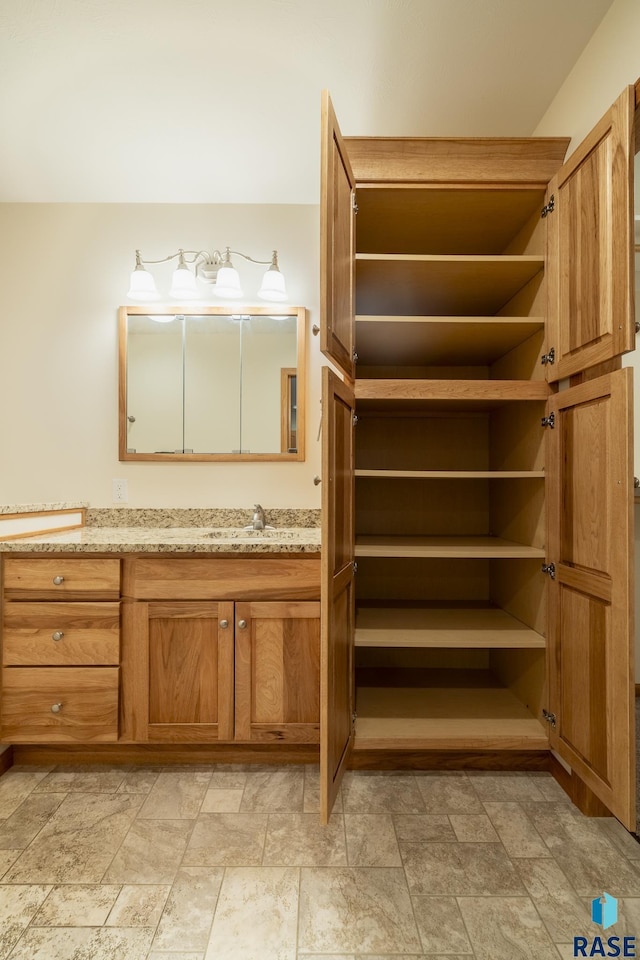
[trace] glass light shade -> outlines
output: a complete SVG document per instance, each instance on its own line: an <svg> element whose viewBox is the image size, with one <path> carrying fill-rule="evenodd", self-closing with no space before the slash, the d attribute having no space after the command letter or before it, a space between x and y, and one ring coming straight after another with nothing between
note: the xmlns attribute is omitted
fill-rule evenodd
<svg viewBox="0 0 640 960"><path fill-rule="evenodd" d="M243 296L239 275L236 269L231 266L221 266L218 270L217 279L214 288L214 293L219 297L226 299L237 299Z"/></svg>
<svg viewBox="0 0 640 960"><path fill-rule="evenodd" d="M130 299L147 302L160 299L152 274L142 266L138 265L131 274L129 290L126 296Z"/></svg>
<svg viewBox="0 0 640 960"><path fill-rule="evenodd" d="M172 298L180 300L189 299L198 299L200 296L194 275L185 264L179 264L173 274L172 283L169 294Z"/></svg>
<svg viewBox="0 0 640 960"><path fill-rule="evenodd" d="M264 275L261 287L258 292L258 297L264 300L271 301L283 301L287 300L287 296L284 277L280 271L276 268L270 267Z"/></svg>

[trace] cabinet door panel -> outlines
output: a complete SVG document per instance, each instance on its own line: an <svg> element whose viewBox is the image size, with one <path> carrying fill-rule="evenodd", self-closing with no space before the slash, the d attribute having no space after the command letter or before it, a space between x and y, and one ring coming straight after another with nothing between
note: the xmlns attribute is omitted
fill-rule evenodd
<svg viewBox="0 0 640 960"><path fill-rule="evenodd" d="M235 604L236 651L236 740L304 742L317 742L319 738L319 690L320 604L316 602L251 602Z"/></svg>
<svg viewBox="0 0 640 960"><path fill-rule="evenodd" d="M150 603L148 617L148 739L170 740L233 739L233 710L233 604L219 603L174 602L170 603Z"/></svg>
<svg viewBox="0 0 640 960"><path fill-rule="evenodd" d="M630 423L632 371L628 368L553 395L548 405L555 414L555 428L549 431L548 485L549 495L548 559L556 564L555 580L550 581L549 606L549 670L550 708L557 718L549 742L625 826L635 831L635 803L634 688L631 601L633 596L632 451Z"/></svg>
<svg viewBox="0 0 640 960"><path fill-rule="evenodd" d="M354 298L355 252L354 200L355 180L328 92L324 90L322 100L321 206L321 350L350 378L354 378Z"/></svg>
<svg viewBox="0 0 640 960"><path fill-rule="evenodd" d="M355 401L352 390L326 367L323 371L322 407L323 411L322 569L321 728L321 819L327 821L337 794L353 740L355 599L353 566L355 549L354 498L354 459L353 422Z"/></svg>
<svg viewBox="0 0 640 960"><path fill-rule="evenodd" d="M634 97L633 88L629 86L572 155L549 185L549 195L554 195L555 209L547 217L549 248L547 272L549 303L549 346L555 347L556 363L547 367L549 380L556 381L633 349L635 345L633 298L633 155L633 129Z"/></svg>

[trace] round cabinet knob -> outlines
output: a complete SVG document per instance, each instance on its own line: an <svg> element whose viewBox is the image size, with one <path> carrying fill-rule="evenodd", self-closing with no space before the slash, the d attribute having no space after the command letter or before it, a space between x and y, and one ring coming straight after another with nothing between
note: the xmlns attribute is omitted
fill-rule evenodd
<svg viewBox="0 0 640 960"><path fill-rule="evenodd" d="M242 619L238 621L238 625L239 629L246 629L247 625L247 621L243 619Z"/></svg>
<svg viewBox="0 0 640 960"><path fill-rule="evenodd" d="M53 577L53 584L56 585L61 585L64 581L64 576L60 575L58 575Z"/></svg>
<svg viewBox="0 0 640 960"><path fill-rule="evenodd" d="M223 619L219 621L219 624L220 628L225 629L227 628L229 624L227 619Z"/></svg>
<svg viewBox="0 0 640 960"><path fill-rule="evenodd" d="M64 632L59 630L56 630L52 635L52 639L55 641L60 641L64 636Z"/></svg>
<svg viewBox="0 0 640 960"><path fill-rule="evenodd" d="M62 704L63 703L59 702L58 703L54 703L51 707L51 712L54 713L59 713L62 709Z"/></svg>

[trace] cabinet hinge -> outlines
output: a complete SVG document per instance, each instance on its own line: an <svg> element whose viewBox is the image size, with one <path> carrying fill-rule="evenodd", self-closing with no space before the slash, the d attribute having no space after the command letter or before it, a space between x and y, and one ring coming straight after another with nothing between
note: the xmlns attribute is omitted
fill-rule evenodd
<svg viewBox="0 0 640 960"><path fill-rule="evenodd" d="M554 728L556 727L557 718L554 713L550 712L543 708L542 713L543 718Z"/></svg>
<svg viewBox="0 0 640 960"><path fill-rule="evenodd" d="M357 363L359 358L358 355L358 353L354 350L352 354L352 358L354 363Z"/></svg>
<svg viewBox="0 0 640 960"><path fill-rule="evenodd" d="M352 193L352 209L354 213L354 215L357 215L359 210L358 205L356 198L355 193Z"/></svg>
<svg viewBox="0 0 640 960"><path fill-rule="evenodd" d="M542 572L549 575L552 580L555 580L556 576L556 571L555 564L552 562L548 564L542 564L541 568Z"/></svg>
<svg viewBox="0 0 640 960"><path fill-rule="evenodd" d="M549 427L554 430L555 424L555 414L552 410L548 417L541 417L541 427Z"/></svg>
<svg viewBox="0 0 640 960"><path fill-rule="evenodd" d="M352 717L352 725L355 727L356 722L357 718L357 713L354 711L353 710Z"/></svg>
<svg viewBox="0 0 640 960"><path fill-rule="evenodd" d="M352 418L352 422L354 426L359 422L359 418L357 414L353 414Z"/></svg>
<svg viewBox="0 0 640 960"><path fill-rule="evenodd" d="M543 355L541 359L542 366L548 364L553 365L555 362L555 348L552 346L548 353Z"/></svg>
<svg viewBox="0 0 640 960"><path fill-rule="evenodd" d="M548 203L542 208L541 213L541 218L545 218L548 214L554 211L555 207L555 198L552 194Z"/></svg>
<svg viewBox="0 0 640 960"><path fill-rule="evenodd" d="M352 568L354 576L356 574L358 569L358 565L357 561L352 561Z"/></svg>

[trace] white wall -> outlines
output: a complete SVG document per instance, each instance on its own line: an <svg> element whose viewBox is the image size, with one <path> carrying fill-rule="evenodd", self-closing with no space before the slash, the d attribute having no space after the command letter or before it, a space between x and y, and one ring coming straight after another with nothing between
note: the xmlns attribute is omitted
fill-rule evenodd
<svg viewBox="0 0 640 960"><path fill-rule="evenodd" d="M119 463L118 458L118 378L117 307L124 303L136 247L148 258L159 258L179 248L208 249L228 245L264 260L277 247L291 303L310 309L309 324L318 323L319 211L311 205L54 204L0 204L0 257L3 296L0 324L0 504L85 499L93 506L111 506L111 479L128 478L130 506L251 506L257 501L268 507L319 507L320 495L312 477L320 471L320 444L316 442L320 411L320 358L318 338L308 335L307 460L301 463L201 463L191 464ZM255 296L264 268L237 260L249 304L261 305ZM161 289L168 290L171 266L153 269Z"/></svg>
<svg viewBox="0 0 640 960"><path fill-rule="evenodd" d="M640 75L640 0L614 0L613 4L535 130L534 135L545 136L570 135L572 139L569 152L576 147L627 85L634 84ZM636 680L640 680L640 505L635 506L636 620ZM640 475L640 360L637 350L622 361L634 367L635 407L635 474ZM636 212L640 211L640 185L636 179Z"/></svg>

